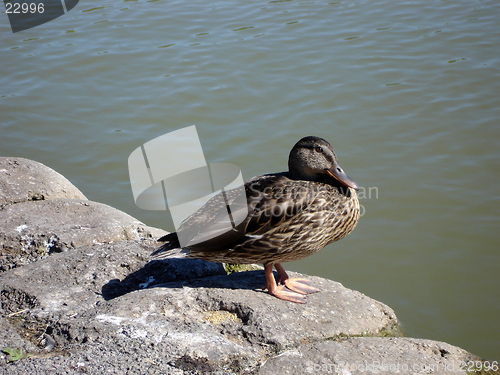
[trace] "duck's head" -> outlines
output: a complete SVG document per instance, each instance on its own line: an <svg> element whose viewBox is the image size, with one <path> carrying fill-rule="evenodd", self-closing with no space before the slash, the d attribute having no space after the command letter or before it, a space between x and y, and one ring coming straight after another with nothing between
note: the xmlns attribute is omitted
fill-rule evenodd
<svg viewBox="0 0 500 375"><path fill-rule="evenodd" d="M324 181L326 176L332 177L343 185L358 190L358 185L348 176L340 166L336 155L331 145L325 140L321 138L313 136L309 136L301 139L295 144L290 153L288 162L290 175L293 179L297 179L313 181Z"/></svg>

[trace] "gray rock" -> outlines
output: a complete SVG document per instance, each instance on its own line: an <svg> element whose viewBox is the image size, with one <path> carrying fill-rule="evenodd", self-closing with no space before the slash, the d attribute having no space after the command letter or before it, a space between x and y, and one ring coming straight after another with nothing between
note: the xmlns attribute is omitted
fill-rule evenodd
<svg viewBox="0 0 500 375"><path fill-rule="evenodd" d="M126 214L103 204L80 199L68 199L78 194L62 176L38 163L22 159L0 158L0 250L0 336L0 348L21 349L31 357L8 363L6 354L0 354L0 374L71 374L76 373L143 374L147 373L180 374L273 374L335 373L340 374L375 373L461 373L467 360L482 361L468 352L444 343L398 337L373 337L378 336L398 336L398 321L391 308L360 293L343 287L340 283L316 277L308 277L322 292L309 295L305 306L280 300L262 291L265 281L263 270L227 274L222 265L198 260L151 260L149 254L159 246L154 239L163 235L164 231L148 227Z"/></svg>
<svg viewBox="0 0 500 375"><path fill-rule="evenodd" d="M264 344L276 351L302 343L328 339L340 336L396 334L398 325L397 318L391 308L360 293L343 287L340 283L325 279L289 272L290 277L306 277L311 280L314 286L318 287L323 291L307 296L307 304L297 304L277 299L261 289L266 281L262 270L232 274L225 278L213 277L182 283L184 294L194 299L206 310L214 311L221 310L236 313L240 320L245 323L241 328L241 334L249 341L258 345ZM175 283L167 283L158 287L175 288L181 287Z"/></svg>
<svg viewBox="0 0 500 375"><path fill-rule="evenodd" d="M0 157L0 206L28 201L46 200L59 198L82 199L87 199L81 192L62 175L50 168L42 164L28 159L8 157Z"/></svg>
<svg viewBox="0 0 500 375"><path fill-rule="evenodd" d="M35 362L42 367L51 352L62 366L77 366L67 357L69 349L79 355L94 356L97 350L109 356L110 370L119 368L118 374L124 371L122 358L126 352L130 363L126 372L141 372L145 355L153 362L155 371L171 371L175 369L197 373L224 371L231 373L248 372L278 352L318 340L330 339L342 335L374 335L390 332L397 326L397 319L390 308L357 292L345 288L339 283L311 276L314 284L322 289L321 293L310 295L306 305L295 304L277 299L262 290L265 280L263 271L251 271L226 275L222 265L196 260L167 260L147 262L149 253L158 245L153 241L125 241L80 247L70 252L55 254L43 260L4 272L0 277L2 315L13 337L24 337L31 340L29 345L20 345L18 340L11 343L8 336L1 337L0 346L39 347L33 356L9 366L29 371ZM99 361L83 362L88 371L94 372L105 365Z"/></svg>
<svg viewBox="0 0 500 375"><path fill-rule="evenodd" d="M154 284L218 275L227 275L221 264L192 259L185 260L155 261L149 262L149 254L157 247L156 240L139 240L137 241L121 241L104 244L100 243L81 247L69 252L55 254L38 262L13 269L0 275L0 284L2 291L0 298L2 310L8 314L27 308L31 310L36 308L38 316L64 316L82 312L104 301L113 299L136 290L144 289Z"/></svg>
<svg viewBox="0 0 500 375"><path fill-rule="evenodd" d="M154 228L148 227L127 214L104 204L86 200L72 199L53 199L53 200L19 203L6 206L0 209L0 271L4 271L26 263L32 262L58 252L62 252L89 244L123 240L158 237L167 232Z"/></svg>
<svg viewBox="0 0 500 375"><path fill-rule="evenodd" d="M105 367L112 373L144 373L144 353L151 352L149 358L156 357L162 372L183 373L163 360L167 351L174 352L173 348L157 344L155 337L161 336L160 322L156 325L152 320L148 338L141 339L141 329L136 332L133 326L125 324L124 333L118 335L117 326L106 319L111 309L125 310L124 319L144 307L146 314L151 303L148 293L163 290L159 288L144 290L144 294L129 293L135 290L140 291L155 282L165 282L216 275L226 275L223 265L196 260L155 261L148 263L149 255L157 246L156 241L140 240L117 242L80 247L70 252L55 254L45 259L0 274L0 298L1 314L0 325L4 330L0 337L0 347L23 348L24 352L32 353L30 358L10 364L9 369L17 368L19 373L54 373L65 373L62 369L84 367L93 374ZM88 359L75 361L72 354L76 352L78 356ZM135 355L125 355L124 351L132 351ZM140 328L145 322L138 321L136 325ZM159 297L158 305L166 302ZM138 348L148 345L144 352ZM21 336L25 340L24 344L20 343ZM174 339L175 349L179 344ZM127 302L119 302L121 297ZM130 338L137 333L136 339Z"/></svg>
<svg viewBox="0 0 500 375"><path fill-rule="evenodd" d="M261 366L257 374L310 374L314 373L343 374L362 374L371 373L394 374L398 373L421 374L465 374L468 361L480 361L480 359L462 349L445 343L428 340L397 337L353 337L334 341L324 341L303 345L284 352L270 359Z"/></svg>

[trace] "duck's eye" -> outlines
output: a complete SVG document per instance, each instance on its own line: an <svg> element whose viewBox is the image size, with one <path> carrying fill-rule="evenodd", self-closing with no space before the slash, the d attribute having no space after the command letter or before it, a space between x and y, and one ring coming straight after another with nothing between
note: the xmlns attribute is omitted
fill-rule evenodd
<svg viewBox="0 0 500 375"><path fill-rule="evenodd" d="M315 149L315 151L319 153L323 153L323 148L319 146L318 145Z"/></svg>

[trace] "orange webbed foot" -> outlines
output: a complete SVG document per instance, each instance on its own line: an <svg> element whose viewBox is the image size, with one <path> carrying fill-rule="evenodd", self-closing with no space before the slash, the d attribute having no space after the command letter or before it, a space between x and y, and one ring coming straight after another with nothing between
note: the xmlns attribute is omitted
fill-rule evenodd
<svg viewBox="0 0 500 375"><path fill-rule="evenodd" d="M303 295L315 293L320 292L321 290L311 285L311 281L307 279L301 278L289 278L284 281L284 285L289 289L295 292Z"/></svg>
<svg viewBox="0 0 500 375"><path fill-rule="evenodd" d="M280 299L297 303L302 303L302 304L306 303L306 298L304 294L300 294L293 291L282 285L275 287L277 288L273 291L269 290L269 293L274 296Z"/></svg>
<svg viewBox="0 0 500 375"><path fill-rule="evenodd" d="M285 285L277 285L277 284L272 271L273 265L271 264L265 266L265 271L267 283L267 288L269 293L277 298L297 303L306 303L306 299L305 295L318 292L321 290L312 286L310 280L302 278L294 278L290 279L280 264L276 263L274 266L278 273L279 281Z"/></svg>

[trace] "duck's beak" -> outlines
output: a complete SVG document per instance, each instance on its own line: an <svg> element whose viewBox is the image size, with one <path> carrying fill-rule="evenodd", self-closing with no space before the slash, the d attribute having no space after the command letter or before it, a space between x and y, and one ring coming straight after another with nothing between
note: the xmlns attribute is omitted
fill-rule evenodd
<svg viewBox="0 0 500 375"><path fill-rule="evenodd" d="M359 190L359 186L347 175L337 162L335 162L331 169L326 169L325 172L328 175L334 178L346 186L352 188L356 190Z"/></svg>

